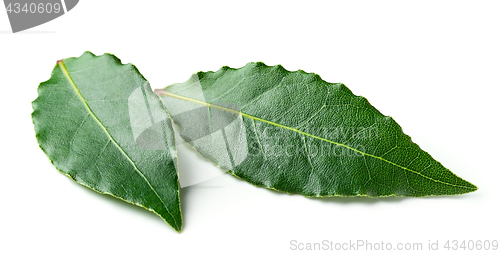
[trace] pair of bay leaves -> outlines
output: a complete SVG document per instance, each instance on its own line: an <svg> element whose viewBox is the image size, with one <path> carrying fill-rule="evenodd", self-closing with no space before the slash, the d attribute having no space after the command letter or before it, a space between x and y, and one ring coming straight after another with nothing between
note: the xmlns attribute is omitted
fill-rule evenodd
<svg viewBox="0 0 500 254"><path fill-rule="evenodd" d="M79 183L101 193L105 193L155 212L176 230L181 231L182 225L173 123L180 127L180 136L203 156L225 171L254 185L288 193L301 194L308 197L353 196L386 196L417 197L431 195L455 195L475 191L477 187L455 175L412 141L392 118L383 115L360 96L355 96L344 84L324 82L318 75L301 71L289 72L281 66L267 66L262 63L250 63L239 69L223 67L216 72L198 72L185 82L168 86L164 89L153 92L148 82L132 64L124 64L112 54L96 56L86 51L81 57L58 61L49 80L40 84L37 99L32 103L33 109L32 117L39 145L57 169Z"/></svg>

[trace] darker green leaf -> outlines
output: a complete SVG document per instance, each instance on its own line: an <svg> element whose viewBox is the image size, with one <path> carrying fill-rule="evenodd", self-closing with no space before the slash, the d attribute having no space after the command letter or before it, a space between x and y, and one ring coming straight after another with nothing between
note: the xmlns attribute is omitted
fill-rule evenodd
<svg viewBox="0 0 500 254"><path fill-rule="evenodd" d="M86 51L80 58L70 58L59 61L55 67L49 80L40 84L38 91L39 97L32 103L34 111L32 116L38 142L40 146L57 169L77 182L98 192L110 195L153 211L161 217L176 230L181 231L182 219L180 207L178 178L175 167L176 155L171 121L157 96L152 92L149 84L134 66L130 64L123 65L118 58L109 54L98 56Z"/></svg>

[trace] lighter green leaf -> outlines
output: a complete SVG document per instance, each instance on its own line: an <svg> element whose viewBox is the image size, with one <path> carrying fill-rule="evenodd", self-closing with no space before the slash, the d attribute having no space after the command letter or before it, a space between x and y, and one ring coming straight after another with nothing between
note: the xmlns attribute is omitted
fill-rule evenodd
<svg viewBox="0 0 500 254"><path fill-rule="evenodd" d="M98 56L86 51L80 58L70 58L59 61L55 67L49 80L40 84L38 91L38 97L32 104L34 110L32 117L36 132L36 137L40 146L57 169L79 183L101 193L108 194L152 211L159 215L177 231L181 230L182 224L177 173L175 167L176 155L171 121L159 99L151 90L150 85L132 64L123 65L118 58L109 54Z"/></svg>
<svg viewBox="0 0 500 254"><path fill-rule="evenodd" d="M289 72L279 65L271 67L260 63L250 63L239 69L224 67L216 72L199 72L183 83L171 85L156 92L162 95L162 101L181 130L181 136L202 155L211 160L222 169L255 185L289 193L299 193L305 196L415 196L461 194L477 190L475 186L455 175L412 142L410 137L404 134L400 126L390 117L385 116L368 103L365 98L353 95L347 87L339 83L334 84L323 81L318 75L301 71Z"/></svg>

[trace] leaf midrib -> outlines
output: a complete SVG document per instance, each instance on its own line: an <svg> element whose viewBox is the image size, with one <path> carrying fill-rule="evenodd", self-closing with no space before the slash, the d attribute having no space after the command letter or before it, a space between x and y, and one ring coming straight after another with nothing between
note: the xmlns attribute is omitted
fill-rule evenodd
<svg viewBox="0 0 500 254"><path fill-rule="evenodd" d="M214 104L202 101L169 92L164 90L160 90L161 95L164 95L183 100L203 105L209 107L215 108L237 114L241 115L250 119L255 120L262 122L285 129L299 133L303 135L307 136L326 142L346 148L358 153L364 156L368 156L385 162L392 165L421 176L432 181L443 184L455 187L470 189L474 189L476 188L466 186L458 185L453 184L441 181L422 174L421 173L395 163L378 156L363 152L347 145L333 141L293 128L283 125L267 120L244 113L243 112L228 108Z"/></svg>
<svg viewBox="0 0 500 254"><path fill-rule="evenodd" d="M82 101L90 115L91 115L103 130L110 140L120 151L124 155L134 168L137 173L141 176L161 202L168 213L171 217L176 227L179 228L175 219L175 218L159 195L145 176L138 168L135 163L128 155L118 144L110 134L106 128L90 108L87 102L76 85L65 65L62 59L58 63L61 70L69 82L79 98Z"/></svg>

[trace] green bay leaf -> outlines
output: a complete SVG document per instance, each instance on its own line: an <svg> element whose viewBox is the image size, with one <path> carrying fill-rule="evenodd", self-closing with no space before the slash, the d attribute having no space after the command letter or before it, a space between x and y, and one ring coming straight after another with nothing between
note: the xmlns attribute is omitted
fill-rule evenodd
<svg viewBox="0 0 500 254"><path fill-rule="evenodd" d="M355 96L344 84L324 82L318 75L301 71L289 72L281 66L267 66L262 63L250 63L239 69L224 67L216 72L199 72L183 83L174 84L157 91L175 123L180 127L182 137L201 154L229 173L255 185L289 193L299 193L305 196L402 196L455 195L475 191L477 187L455 175L418 146L411 139L391 117L384 116L363 97Z"/></svg>
<svg viewBox="0 0 500 254"><path fill-rule="evenodd" d="M170 119L158 96L153 93L149 84L132 64L122 64L118 58L108 53L98 57L87 51L80 58L70 58L58 61L49 80L40 84L38 91L38 97L32 104L34 110L32 116L38 143L53 164L58 170L77 182L100 193L104 193L145 208L156 213L175 229L180 232L182 225L177 171L175 167L176 155L173 132Z"/></svg>

